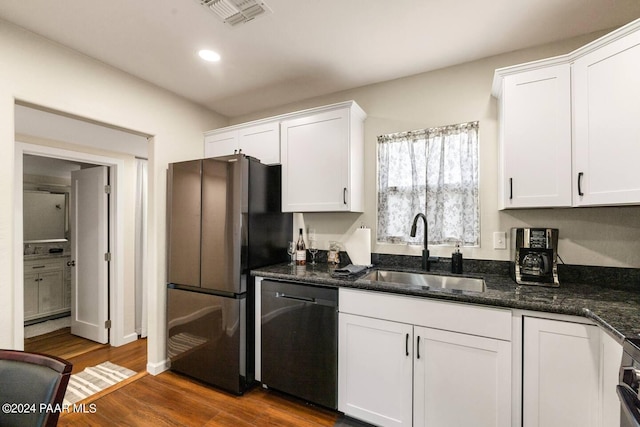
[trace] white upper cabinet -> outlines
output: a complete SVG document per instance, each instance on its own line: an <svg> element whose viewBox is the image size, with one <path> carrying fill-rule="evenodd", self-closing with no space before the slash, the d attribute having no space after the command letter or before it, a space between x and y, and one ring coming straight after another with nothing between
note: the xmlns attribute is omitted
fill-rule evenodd
<svg viewBox="0 0 640 427"><path fill-rule="evenodd" d="M280 164L280 147L279 122L276 121L247 127L239 129L238 141L239 149L241 152L258 159L265 164Z"/></svg>
<svg viewBox="0 0 640 427"><path fill-rule="evenodd" d="M571 139L570 64L558 64L503 76L502 85L502 95L500 99L501 141L501 157L500 181L503 185L500 197L500 208L553 207L571 207Z"/></svg>
<svg viewBox="0 0 640 427"><path fill-rule="evenodd" d="M215 157L242 153L255 158L266 164L280 164L280 150L279 121L271 121L269 122L257 123L235 126L216 130L205 133L205 144L204 151L205 157Z"/></svg>
<svg viewBox="0 0 640 427"><path fill-rule="evenodd" d="M640 204L640 170L634 162L640 155L640 105L640 47L640 20L637 20L567 55L496 70L492 93L499 99L500 115L500 146L499 209L542 207L555 207Z"/></svg>
<svg viewBox="0 0 640 427"><path fill-rule="evenodd" d="M364 178L363 161L364 149L363 132L365 113L354 101L331 106L319 111L311 111L306 114L283 121L281 127L282 183L282 209L286 212L315 212L342 211L361 212L364 207L363 182Z"/></svg>
<svg viewBox="0 0 640 427"><path fill-rule="evenodd" d="M367 115L353 100L341 103L290 113L210 131L205 133L204 150L205 157L214 157L242 153L256 158L265 164L282 164L282 211L287 212L362 212L364 208L364 121Z"/></svg>
<svg viewBox="0 0 640 427"><path fill-rule="evenodd" d="M607 44L597 43L589 46L588 52L576 59L572 67L573 89L574 126L574 205L584 206L640 203L640 168L638 164L640 151L640 31L619 36Z"/></svg>
<svg viewBox="0 0 640 427"><path fill-rule="evenodd" d="M236 154L238 149L238 130L227 130L219 132L215 131L205 135L205 141L204 154L206 158L230 155L232 154Z"/></svg>

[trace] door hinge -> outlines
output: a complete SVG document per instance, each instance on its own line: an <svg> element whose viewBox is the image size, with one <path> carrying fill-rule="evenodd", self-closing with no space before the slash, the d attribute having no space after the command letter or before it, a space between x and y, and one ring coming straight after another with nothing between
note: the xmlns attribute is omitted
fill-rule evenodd
<svg viewBox="0 0 640 427"><path fill-rule="evenodd" d="M105 261L110 262L112 259L111 254L110 252L106 252L104 257L105 259Z"/></svg>
<svg viewBox="0 0 640 427"><path fill-rule="evenodd" d="M105 185L104 189L106 194L110 194L111 192L111 186L109 185Z"/></svg>
<svg viewBox="0 0 640 427"><path fill-rule="evenodd" d="M106 320L105 323L105 329L110 329L111 327L111 320Z"/></svg>

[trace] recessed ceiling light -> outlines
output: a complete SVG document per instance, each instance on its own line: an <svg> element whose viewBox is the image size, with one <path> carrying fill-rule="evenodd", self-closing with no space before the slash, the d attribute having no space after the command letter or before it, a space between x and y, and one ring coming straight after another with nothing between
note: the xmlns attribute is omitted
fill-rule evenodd
<svg viewBox="0 0 640 427"><path fill-rule="evenodd" d="M220 60L221 58L219 54L213 51L209 50L200 50L198 53L201 58L206 61L212 62L216 62Z"/></svg>

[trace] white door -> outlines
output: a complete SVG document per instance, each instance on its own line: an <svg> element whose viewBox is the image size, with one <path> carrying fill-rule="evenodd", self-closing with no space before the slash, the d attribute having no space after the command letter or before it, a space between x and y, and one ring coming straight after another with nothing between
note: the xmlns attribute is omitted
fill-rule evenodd
<svg viewBox="0 0 640 427"><path fill-rule="evenodd" d="M350 416L379 426L388 427L412 426L412 385L413 325L339 313L339 343L338 382L339 410Z"/></svg>
<svg viewBox="0 0 640 427"><path fill-rule="evenodd" d="M414 331L414 427L424 426L437 427L463 426L486 427L507 427L511 425L511 343L507 341L415 326Z"/></svg>
<svg viewBox="0 0 640 427"><path fill-rule="evenodd" d="M105 259L105 255L108 251L108 196L104 188L108 183L108 168L104 166L72 171L72 185L70 198L71 244L71 262L76 264L72 268L71 311L71 333L103 344L108 342L108 330L105 325L108 318L108 263Z"/></svg>
<svg viewBox="0 0 640 427"><path fill-rule="evenodd" d="M569 63L520 73L505 77L503 85L502 114L502 141L504 178L504 186L502 207L507 208L538 207L570 207L572 202L571 197L571 115L570 70Z"/></svg>
<svg viewBox="0 0 640 427"><path fill-rule="evenodd" d="M255 157L265 164L280 164L280 125L278 121L248 127L239 130L239 148L241 152L249 156Z"/></svg>
<svg viewBox="0 0 640 427"><path fill-rule="evenodd" d="M640 154L640 105L638 101L640 94L640 31L628 36L620 38L576 60L572 67L574 126L574 169L573 173L574 189L574 206L629 204L640 204L640 169L637 161Z"/></svg>
<svg viewBox="0 0 640 427"><path fill-rule="evenodd" d="M348 108L334 111L328 111L284 121L281 125L282 198L282 211L290 212L348 211L350 196L348 192L353 190L349 186L349 132L350 120Z"/></svg>
<svg viewBox="0 0 640 427"><path fill-rule="evenodd" d="M228 131L206 136L205 141L204 153L206 158L231 155L238 151L238 133L237 129L232 131Z"/></svg>
<svg viewBox="0 0 640 427"><path fill-rule="evenodd" d="M523 366L523 427L534 427L560 426L567 427L598 427L599 401L601 393L600 387L600 332L598 326L527 317L524 320Z"/></svg>

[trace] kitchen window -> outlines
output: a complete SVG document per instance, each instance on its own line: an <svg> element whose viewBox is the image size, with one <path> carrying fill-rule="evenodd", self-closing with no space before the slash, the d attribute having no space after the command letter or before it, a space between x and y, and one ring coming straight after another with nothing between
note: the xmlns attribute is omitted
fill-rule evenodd
<svg viewBox="0 0 640 427"><path fill-rule="evenodd" d="M465 246L478 246L480 231L478 164L478 121L467 123L378 136L378 195L377 242L421 244L424 234L420 229L414 238L409 236L412 220L417 213L424 212L428 220L428 244L454 244L459 241Z"/></svg>

